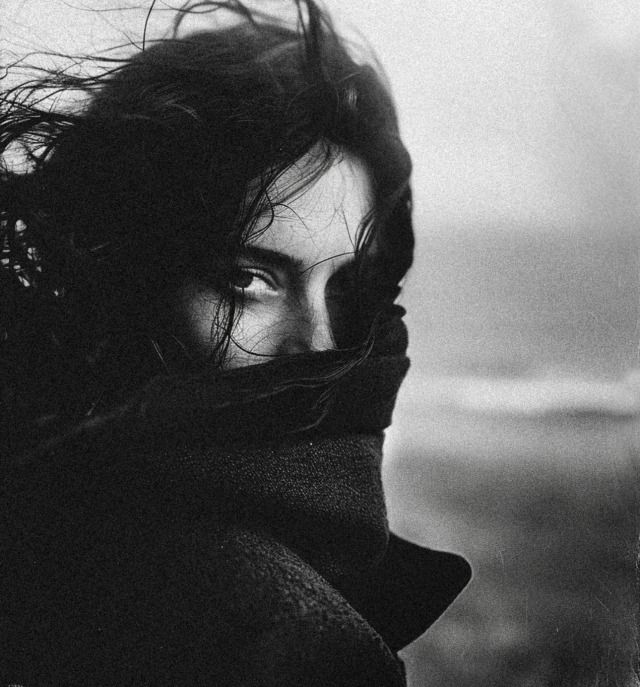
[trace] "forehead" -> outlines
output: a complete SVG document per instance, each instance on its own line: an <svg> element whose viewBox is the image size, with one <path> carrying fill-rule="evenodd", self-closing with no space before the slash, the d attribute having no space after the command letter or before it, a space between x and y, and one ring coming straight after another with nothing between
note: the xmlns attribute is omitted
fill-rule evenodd
<svg viewBox="0 0 640 687"><path fill-rule="evenodd" d="M276 198L286 197L285 201L275 203L273 222L266 231L260 231L260 221L248 244L284 253L307 267L332 258L342 261L349 260L355 250L356 242L364 220L373 207L373 193L369 174L363 162L352 154L345 152L319 177L310 184L302 184L302 189L290 194L286 189L295 189L309 173L310 157L305 156L283 174L273 186L271 195Z"/></svg>

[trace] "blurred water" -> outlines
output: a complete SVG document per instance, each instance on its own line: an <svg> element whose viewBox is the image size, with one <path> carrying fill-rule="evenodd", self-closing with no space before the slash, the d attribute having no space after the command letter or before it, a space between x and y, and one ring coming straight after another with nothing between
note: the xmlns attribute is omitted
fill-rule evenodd
<svg viewBox="0 0 640 687"><path fill-rule="evenodd" d="M461 552L473 563L474 580L444 617L421 639L405 652L411 686L503 687L558 686L592 687L636 685L638 596L635 573L640 489L640 430L637 383L633 377L619 384L565 379L534 380L455 378L434 380L431 395L425 394L419 408L407 394L400 402L389 445L385 476L392 528L403 535L422 544Z"/></svg>

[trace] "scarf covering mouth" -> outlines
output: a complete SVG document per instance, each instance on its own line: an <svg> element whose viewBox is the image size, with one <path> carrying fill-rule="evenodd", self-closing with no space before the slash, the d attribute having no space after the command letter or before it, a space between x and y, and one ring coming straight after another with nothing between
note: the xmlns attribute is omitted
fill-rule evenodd
<svg viewBox="0 0 640 687"><path fill-rule="evenodd" d="M159 377L147 387L136 407L142 422L155 432L155 425L161 422L167 431L180 433L183 427L188 428L190 435L203 433L212 440L225 445L260 443L289 436L334 436L342 433L365 432L381 432L390 425L396 395L409 367L407 331L402 319L404 308L392 306L384 319L378 321L369 352L362 358L351 350L330 350L275 358L265 363L222 371L204 371L189 375Z"/></svg>
<svg viewBox="0 0 640 687"><path fill-rule="evenodd" d="M123 410L91 421L25 460L18 471L28 483L46 484L48 493L64 490L70 474L76 483L95 481L94 475L107 473L121 509L144 498L145 507L180 522L236 522L254 530L265 530L315 568L371 625L395 652L422 634L461 591L469 579L469 567L460 557L415 546L389 534L381 475L383 432L390 424L396 394L410 364L406 356L407 336L399 307L378 328L370 354L354 364L344 352L334 351L297 355L254 366L215 373L205 369L199 373L159 377L151 381Z"/></svg>
<svg viewBox="0 0 640 687"><path fill-rule="evenodd" d="M264 521L279 539L296 550L343 588L356 571L362 574L383 559L389 536L381 475L383 432L390 424L397 391L409 367L406 329L400 317L404 311L396 306L394 315L379 325L370 354L352 366L349 355L339 351L309 353L211 375L206 373L189 376L157 378L132 410L156 473L167 478L171 493L190 502L192 508L216 508L219 515Z"/></svg>
<svg viewBox="0 0 640 687"><path fill-rule="evenodd" d="M409 367L407 330L403 321L404 309L394 304L377 325L370 354L353 364L353 353L337 351L313 352L211 375L206 373L186 377L158 378L147 390L136 409L145 438L153 436L152 449L156 468L167 472L174 496L190 501L191 507L207 510L214 504L227 515L265 522L276 537L298 552L335 587L377 629L392 649L400 649L423 633L456 597L471 576L468 564L461 557L417 547L389 533L381 475L383 432L391 423L397 393Z"/></svg>

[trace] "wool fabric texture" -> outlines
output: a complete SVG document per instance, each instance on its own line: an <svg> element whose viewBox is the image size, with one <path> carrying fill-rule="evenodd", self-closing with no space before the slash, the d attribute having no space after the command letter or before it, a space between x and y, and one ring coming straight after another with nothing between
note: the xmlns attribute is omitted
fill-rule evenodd
<svg viewBox="0 0 640 687"><path fill-rule="evenodd" d="M3 468L0 590L0 683L40 686L176 685L401 687L407 683L397 651L422 634L452 601L469 579L469 566L458 556L418 547L389 534L380 471L384 428L389 425L397 389L408 368L405 328L396 316L380 327L371 355L350 369L348 356L339 352L310 353L239 370L157 378L117 412L91 421ZM329 372L346 366L347 372L331 378Z"/></svg>

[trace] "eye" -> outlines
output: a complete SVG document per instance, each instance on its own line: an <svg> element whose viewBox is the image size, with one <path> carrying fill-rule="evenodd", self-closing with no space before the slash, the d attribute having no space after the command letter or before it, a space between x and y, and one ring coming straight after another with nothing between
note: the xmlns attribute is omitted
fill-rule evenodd
<svg viewBox="0 0 640 687"><path fill-rule="evenodd" d="M274 280L268 272L257 268L237 267L230 280L231 287L240 295L246 298L260 299L267 296L274 295L277 291L277 286Z"/></svg>

